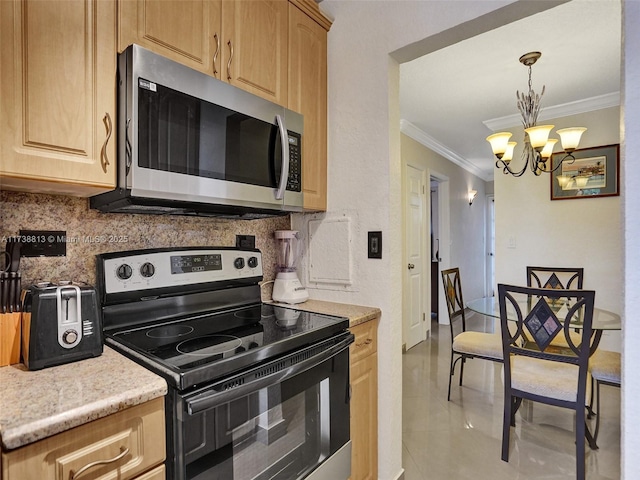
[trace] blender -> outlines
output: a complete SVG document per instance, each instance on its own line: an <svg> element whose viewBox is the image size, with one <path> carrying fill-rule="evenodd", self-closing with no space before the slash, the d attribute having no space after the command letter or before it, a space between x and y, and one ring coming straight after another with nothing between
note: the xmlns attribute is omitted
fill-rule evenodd
<svg viewBox="0 0 640 480"><path fill-rule="evenodd" d="M276 239L277 255L277 262L276 267L277 273L274 283L272 297L274 301L291 304L295 304L305 302L308 298L308 292L301 284L296 272L296 268L300 253L300 247L298 231L286 230L278 230L273 233Z"/></svg>

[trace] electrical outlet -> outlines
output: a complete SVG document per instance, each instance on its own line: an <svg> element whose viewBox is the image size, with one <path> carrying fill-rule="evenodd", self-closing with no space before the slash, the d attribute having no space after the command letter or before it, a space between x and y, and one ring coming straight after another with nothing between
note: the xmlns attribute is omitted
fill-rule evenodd
<svg viewBox="0 0 640 480"><path fill-rule="evenodd" d="M61 256L66 256L66 231L23 230L20 230L20 240L22 244L21 253L21 257L38 257Z"/></svg>
<svg viewBox="0 0 640 480"><path fill-rule="evenodd" d="M255 236L253 235L236 235L236 247L239 248L255 248Z"/></svg>

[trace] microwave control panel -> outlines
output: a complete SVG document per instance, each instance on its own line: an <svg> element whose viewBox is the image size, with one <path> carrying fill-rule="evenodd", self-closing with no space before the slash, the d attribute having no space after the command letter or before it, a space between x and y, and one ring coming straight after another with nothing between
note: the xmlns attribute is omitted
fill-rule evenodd
<svg viewBox="0 0 640 480"><path fill-rule="evenodd" d="M289 151L289 173L286 190L291 191L300 192L302 188L301 175L302 177L301 166L301 136L294 132L288 131Z"/></svg>

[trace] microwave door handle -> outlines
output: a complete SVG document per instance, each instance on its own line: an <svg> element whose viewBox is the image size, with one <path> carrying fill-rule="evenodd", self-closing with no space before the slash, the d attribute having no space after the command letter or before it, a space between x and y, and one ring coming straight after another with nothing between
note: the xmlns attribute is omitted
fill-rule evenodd
<svg viewBox="0 0 640 480"><path fill-rule="evenodd" d="M280 115L276 115L276 119L279 129L282 147L282 166L279 186L275 191L275 200L282 200L284 196L289 174L289 150L288 135L286 127Z"/></svg>

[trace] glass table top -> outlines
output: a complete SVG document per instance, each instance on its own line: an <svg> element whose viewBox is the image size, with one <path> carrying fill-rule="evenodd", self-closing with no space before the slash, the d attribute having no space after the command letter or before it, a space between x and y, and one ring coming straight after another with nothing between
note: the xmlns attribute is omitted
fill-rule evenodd
<svg viewBox="0 0 640 480"><path fill-rule="evenodd" d="M621 330L621 318L619 315L607 310L602 309L595 307L592 325L592 330ZM500 318L500 311L498 297L484 297L467 302L466 307L475 312L483 315ZM527 312L526 302L520 303L523 313ZM577 322L571 325L579 330L581 324ZM515 313L513 318L515 321Z"/></svg>

